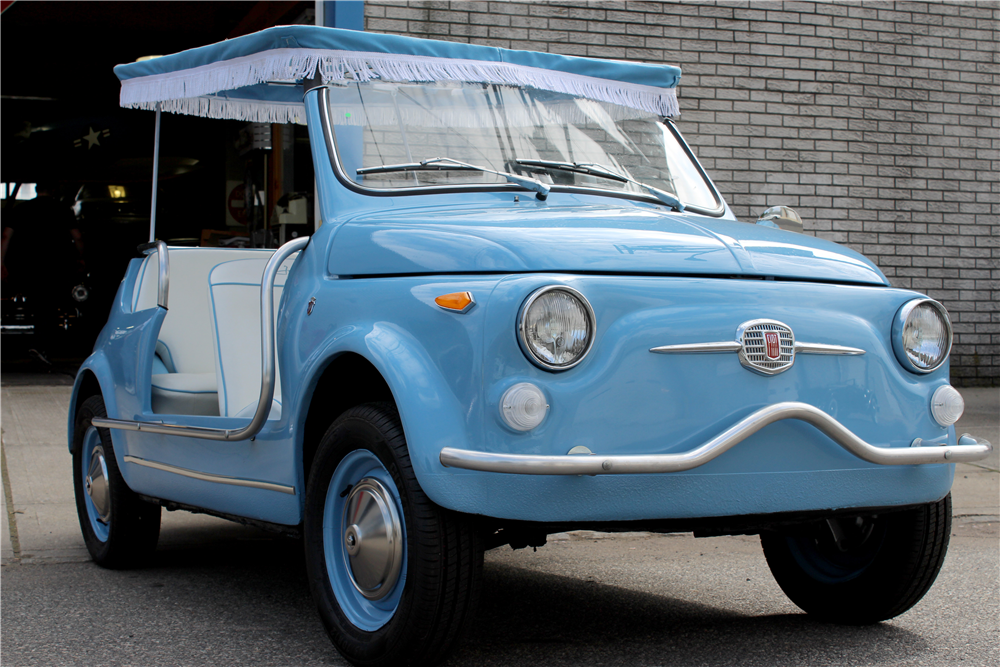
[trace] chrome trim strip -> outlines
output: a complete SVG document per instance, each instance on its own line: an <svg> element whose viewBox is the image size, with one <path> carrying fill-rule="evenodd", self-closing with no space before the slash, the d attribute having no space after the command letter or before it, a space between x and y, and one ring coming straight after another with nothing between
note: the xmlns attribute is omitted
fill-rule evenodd
<svg viewBox="0 0 1000 667"><path fill-rule="evenodd" d="M138 246L138 251L145 255L149 254L155 250L158 257L158 295L157 302L158 306L167 309L168 305L169 283L169 265L168 248L165 242L161 241L152 241Z"/></svg>
<svg viewBox="0 0 1000 667"><path fill-rule="evenodd" d="M283 485L274 483L236 478L199 472L166 464L126 455L123 461L130 463L203 481L231 485L275 491L295 495L295 487Z"/></svg>
<svg viewBox="0 0 1000 667"><path fill-rule="evenodd" d="M720 341L716 342L684 344L661 346L650 348L649 352L662 354L679 353L706 353L737 352L743 347L739 341ZM865 355L865 350L858 348L844 346L801 342L796 340L794 344L795 354L849 355Z"/></svg>
<svg viewBox="0 0 1000 667"><path fill-rule="evenodd" d="M309 243L310 237L304 236L288 242L275 251L265 267L262 280L260 305L262 338L261 349L262 370L260 395L255 414L247 426L237 429L227 429L204 427L196 427L158 422L148 422L107 418L93 418L92 423L95 427L148 432L169 435L174 435L220 441L239 441L253 438L263 426L271 409L275 386L275 340L273 306L273 290L276 274L282 263L289 256L305 247Z"/></svg>
<svg viewBox="0 0 1000 667"><path fill-rule="evenodd" d="M823 344L808 343L797 341L794 344L796 354L846 355L851 356L866 354L864 349L843 346Z"/></svg>
<svg viewBox="0 0 1000 667"><path fill-rule="evenodd" d="M738 341L722 341L716 342L670 345L650 348L649 352L662 354L679 353L711 353L736 352L740 350L742 346Z"/></svg>
<svg viewBox="0 0 1000 667"><path fill-rule="evenodd" d="M782 402L759 409L695 449L676 454L634 455L595 455L589 456L570 455L554 456L505 454L465 450L447 447L442 449L439 458L442 466L497 473L546 475L651 474L686 471L704 465L770 424L787 419L796 419L809 423L850 453L868 462L883 465L907 465L967 462L981 460L992 451L992 445L981 438L972 443L951 446L905 447L878 447L865 442L835 419L813 406L799 402Z"/></svg>

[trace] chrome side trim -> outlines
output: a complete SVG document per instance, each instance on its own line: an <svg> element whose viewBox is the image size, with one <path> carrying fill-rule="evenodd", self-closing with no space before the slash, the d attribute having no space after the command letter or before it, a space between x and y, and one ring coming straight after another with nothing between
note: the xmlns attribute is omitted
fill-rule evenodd
<svg viewBox="0 0 1000 667"><path fill-rule="evenodd" d="M823 344L808 343L797 341L795 343L795 350L796 354L812 354L835 355L846 355L850 356L857 355L865 355L865 350L858 348L844 346Z"/></svg>
<svg viewBox="0 0 1000 667"><path fill-rule="evenodd" d="M204 473L144 459L132 456L126 455L123 461L130 463L203 481L238 486L275 491L295 495L295 487L268 482L258 481Z"/></svg>
<svg viewBox="0 0 1000 667"><path fill-rule="evenodd" d="M446 448L441 449L439 460L443 466L487 472L544 475L652 474L686 471L704 465L770 424L787 419L797 419L809 423L850 453L868 462L883 465L907 465L967 462L980 460L992 452L992 444L963 435L960 445L924 447L880 447L872 445L861 439L835 419L813 406L799 402L783 402L767 406L754 412L695 449L676 454L634 455L603 455L596 453L592 456L564 455L558 456L503 454Z"/></svg>
<svg viewBox="0 0 1000 667"><path fill-rule="evenodd" d="M138 251L145 255L149 254L155 250L158 257L158 295L157 302L158 306L167 309L168 305L169 283L169 265L168 248L165 242L161 241L152 241L138 246Z"/></svg>
<svg viewBox="0 0 1000 667"><path fill-rule="evenodd" d="M263 426L271 409L275 386L275 344L273 294L274 281L278 270L285 259L309 244L310 237L304 236L288 242L275 251L265 267L261 288L261 319L262 341L261 348L262 372L260 396L254 416L246 426L238 429L225 429L139 421L107 418L92 418L92 424L96 427L148 432L169 435L174 435L221 441L237 441L253 438Z"/></svg>
<svg viewBox="0 0 1000 667"><path fill-rule="evenodd" d="M722 341L716 342L685 344L661 346L652 348L649 351L653 353L665 354L676 353L709 353L736 352L740 350L742 346L738 341Z"/></svg>
<svg viewBox="0 0 1000 667"><path fill-rule="evenodd" d="M737 341L720 341L716 342L684 344L661 346L650 348L649 352L662 354L681 353L706 353L739 352L743 345ZM858 348L835 345L810 343L795 341L794 345L795 353L800 354L849 355L865 355L865 350Z"/></svg>

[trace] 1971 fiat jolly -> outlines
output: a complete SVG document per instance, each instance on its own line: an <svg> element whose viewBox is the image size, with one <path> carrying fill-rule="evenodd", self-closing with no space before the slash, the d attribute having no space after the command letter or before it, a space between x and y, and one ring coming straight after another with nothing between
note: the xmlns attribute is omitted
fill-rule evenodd
<svg viewBox="0 0 1000 667"><path fill-rule="evenodd" d="M782 589L805 611L836 623L872 623L901 614L923 597L942 565L949 537L954 462L983 459L992 445L954 430L964 402L948 381L951 328L945 308L921 294L892 287L875 265L849 249L797 232L795 213L778 206L754 224L738 222L677 130L676 67L588 59L296 25L274 29L157 59L118 66L122 106L249 121L308 123L323 225L274 251L174 247L153 240L129 266L109 321L76 380L68 423L77 502L84 538L96 563L126 567L156 547L161 506L193 510L302 535L313 595L335 648L356 665L430 664L443 658L473 614L485 548L542 546L547 534L570 529L692 531L697 535L759 534L769 566Z"/></svg>

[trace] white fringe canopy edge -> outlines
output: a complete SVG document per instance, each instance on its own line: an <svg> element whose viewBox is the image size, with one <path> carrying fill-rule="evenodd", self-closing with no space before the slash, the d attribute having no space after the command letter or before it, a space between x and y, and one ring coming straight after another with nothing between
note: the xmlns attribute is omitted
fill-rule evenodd
<svg viewBox="0 0 1000 667"><path fill-rule="evenodd" d="M154 110L158 103L163 111L215 118L224 118L255 122L304 123L304 113L300 104L207 96L270 81L289 81L309 77L318 71L324 82L384 80L395 82L425 82L442 80L532 87L625 106L663 116L677 116L679 112L675 89L628 83L508 63L367 52L287 48L268 51L182 70L127 79L122 82L120 101L121 107Z"/></svg>

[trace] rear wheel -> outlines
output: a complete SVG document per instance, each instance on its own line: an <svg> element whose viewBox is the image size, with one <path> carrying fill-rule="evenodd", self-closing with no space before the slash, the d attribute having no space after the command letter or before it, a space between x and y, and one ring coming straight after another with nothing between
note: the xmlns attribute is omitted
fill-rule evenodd
<svg viewBox="0 0 1000 667"><path fill-rule="evenodd" d="M355 665L427 665L437 663L447 655L471 617L478 597L483 558L482 539L463 517L434 505L421 490L411 465L402 428L395 408L388 404L370 404L350 409L333 423L320 443L307 484L305 519L306 559L312 591L322 620L336 648Z"/></svg>
<svg viewBox="0 0 1000 667"><path fill-rule="evenodd" d="M110 434L107 429L94 427L91 422L94 417L107 417L102 396L93 396L83 402L76 415L74 434L73 453L74 486L78 515L85 543L94 561L101 566L111 568L126 568L138 564L154 550L158 539L161 511L159 506L144 501L128 487L119 470Z"/></svg>
<svg viewBox="0 0 1000 667"><path fill-rule="evenodd" d="M908 510L867 517L831 518L788 533L765 533L761 535L762 546L769 566L777 582L792 602L808 613L831 622L857 625L874 623L892 618L908 610L920 600L933 584L945 558L951 529L951 494L940 501Z"/></svg>

